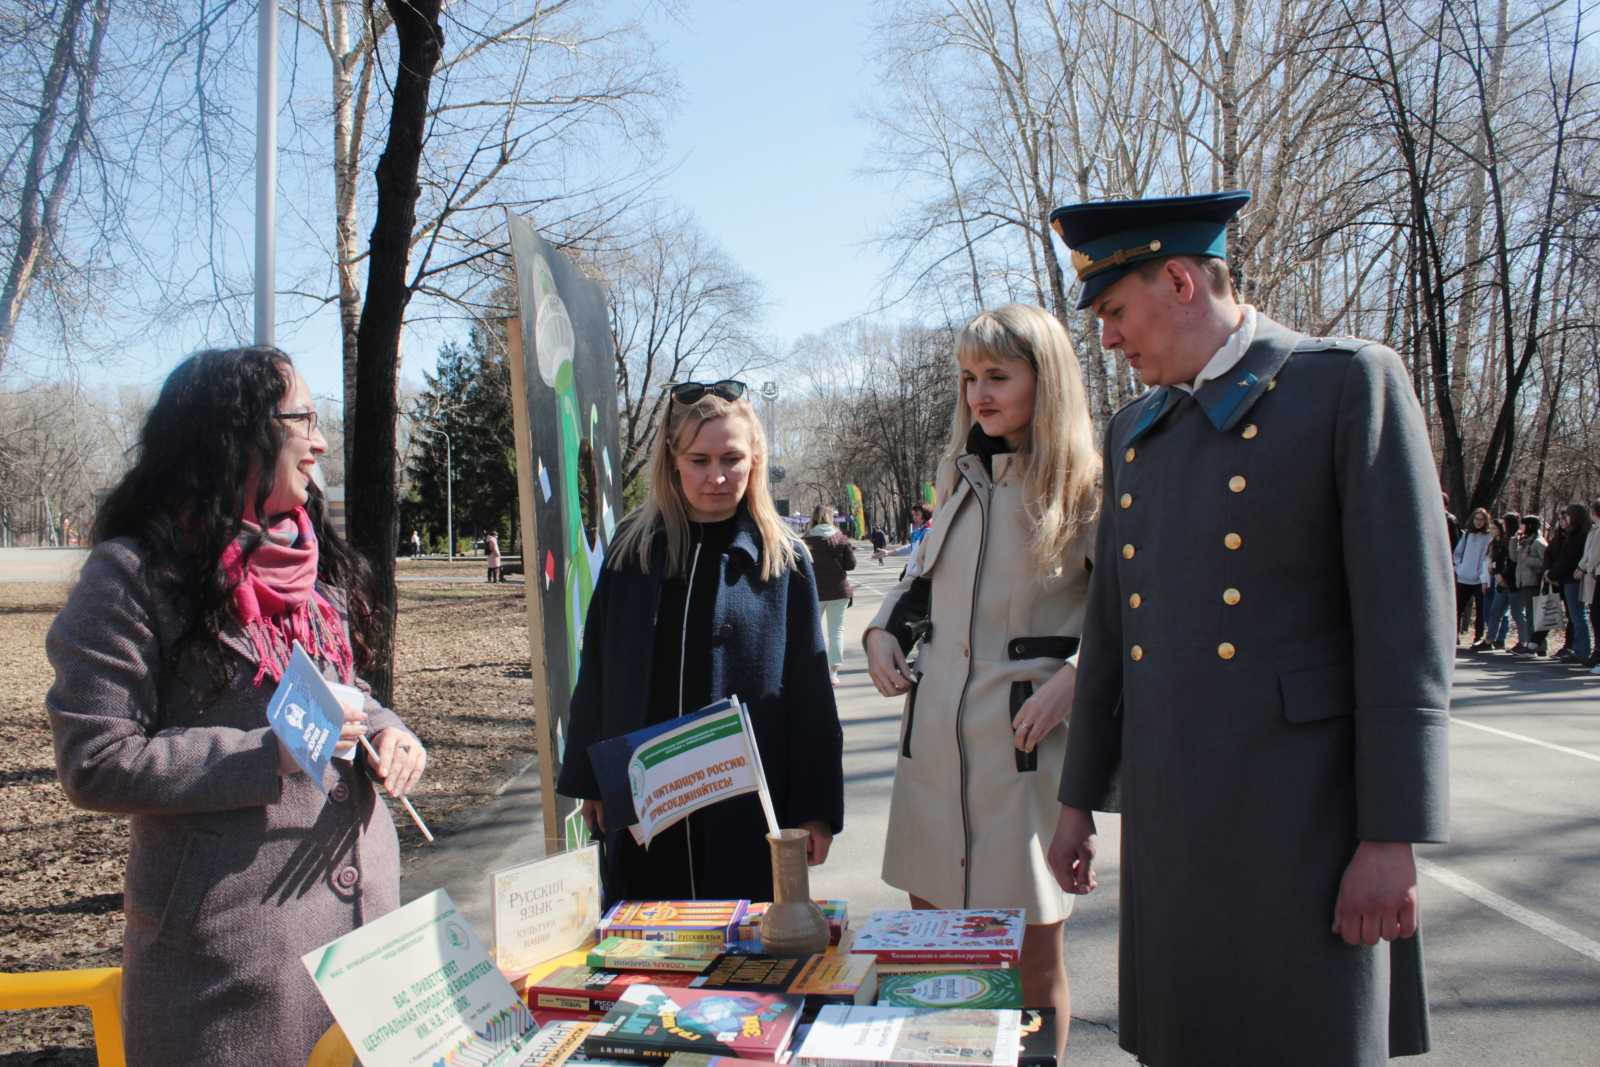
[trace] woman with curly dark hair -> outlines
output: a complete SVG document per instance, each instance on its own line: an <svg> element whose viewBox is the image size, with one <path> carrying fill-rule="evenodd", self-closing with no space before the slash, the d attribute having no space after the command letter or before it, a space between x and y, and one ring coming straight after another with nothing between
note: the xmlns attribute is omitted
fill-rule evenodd
<svg viewBox="0 0 1600 1067"><path fill-rule="evenodd" d="M201 351L172 371L143 427L135 463L96 515L93 552L46 641L56 679L46 699L62 787L77 806L130 816L131 842L124 887L123 1015L129 1064L302 1062L331 1020L299 956L398 906L398 845L392 821L370 776L353 760L335 759L320 782L309 780L267 724L266 708L297 641L331 680L357 686L382 620L373 615L370 571L327 522L312 470L326 447L307 388L284 353L268 348ZM379 759L361 763L394 796L415 785L427 760L421 745L396 715L367 696L346 709L340 749L368 735Z"/></svg>

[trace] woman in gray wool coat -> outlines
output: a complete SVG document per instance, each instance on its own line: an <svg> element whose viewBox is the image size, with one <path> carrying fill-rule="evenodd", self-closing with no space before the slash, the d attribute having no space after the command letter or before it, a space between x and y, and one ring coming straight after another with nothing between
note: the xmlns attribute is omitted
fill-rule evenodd
<svg viewBox="0 0 1600 1067"><path fill-rule="evenodd" d="M97 514L92 555L46 641L56 679L46 698L60 781L75 805L130 816L131 842L124 889L123 1016L129 1065L302 1063L332 1021L299 957L398 905L398 845L393 824L373 779L398 796L416 784L426 762L423 748L395 714L370 698L346 709L340 751L369 736L377 761L334 759L320 784L307 780L269 726L265 710L297 640L332 680L356 685L377 628L366 565L326 523L312 472L325 447L308 390L286 355L268 347L201 352L170 375L143 428L136 462Z"/></svg>

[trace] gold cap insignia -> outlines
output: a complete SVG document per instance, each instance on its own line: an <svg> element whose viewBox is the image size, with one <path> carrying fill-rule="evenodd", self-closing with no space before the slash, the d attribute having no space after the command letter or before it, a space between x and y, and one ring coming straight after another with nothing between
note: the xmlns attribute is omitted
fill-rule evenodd
<svg viewBox="0 0 1600 1067"><path fill-rule="evenodd" d="M1080 283L1095 275L1103 271L1120 267L1140 257L1158 253L1162 247L1162 241L1152 240L1146 244L1126 249L1120 249L1098 260L1093 260L1086 254L1077 250L1072 251L1071 261Z"/></svg>

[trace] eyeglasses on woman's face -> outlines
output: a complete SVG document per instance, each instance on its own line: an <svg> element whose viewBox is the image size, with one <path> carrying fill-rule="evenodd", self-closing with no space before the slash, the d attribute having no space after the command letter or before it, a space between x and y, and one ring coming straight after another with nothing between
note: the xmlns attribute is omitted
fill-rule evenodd
<svg viewBox="0 0 1600 1067"><path fill-rule="evenodd" d="M273 418L281 422L296 422L300 424L304 433L308 437L316 432L319 420L317 412L313 410L298 412L274 412Z"/></svg>
<svg viewBox="0 0 1600 1067"><path fill-rule="evenodd" d="M675 402L685 404L696 403L709 393L729 402L736 401L744 395L748 388L745 382L731 379L725 379L710 383L692 382L675 383L669 387L670 395Z"/></svg>

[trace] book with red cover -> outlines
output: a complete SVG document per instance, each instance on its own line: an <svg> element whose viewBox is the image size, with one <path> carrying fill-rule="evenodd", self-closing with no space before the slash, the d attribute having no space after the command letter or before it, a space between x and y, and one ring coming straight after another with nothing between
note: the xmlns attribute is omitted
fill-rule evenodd
<svg viewBox="0 0 1600 1067"><path fill-rule="evenodd" d="M584 1053L591 1058L606 1058L645 1062L662 1061L679 1052L732 1056L742 1059L780 1060L787 1049L800 1013L801 999L746 992L731 992L642 985L626 988L618 1003L590 1033L584 1043Z"/></svg>
<svg viewBox="0 0 1600 1067"><path fill-rule="evenodd" d="M875 955L881 964L926 963L965 963L1017 965L1025 926L1023 909L883 910L872 914L856 932L849 952Z"/></svg>
<svg viewBox="0 0 1600 1067"><path fill-rule="evenodd" d="M612 1009L626 989L636 985L649 984L664 986L689 983L697 975L691 974L615 972L579 965L557 968L547 973L533 975L521 989L528 1009L602 1014Z"/></svg>

